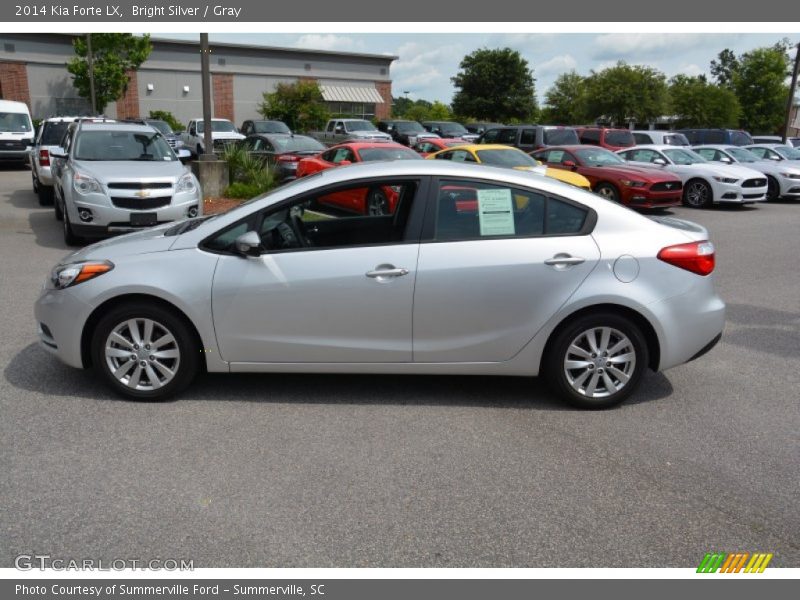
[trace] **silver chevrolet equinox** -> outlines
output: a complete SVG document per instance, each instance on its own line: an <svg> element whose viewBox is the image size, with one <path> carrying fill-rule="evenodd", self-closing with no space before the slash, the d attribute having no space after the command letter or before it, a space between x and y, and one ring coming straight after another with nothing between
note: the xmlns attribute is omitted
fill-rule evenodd
<svg viewBox="0 0 800 600"><path fill-rule="evenodd" d="M724 305L713 289L714 248L704 227L671 217L646 217L587 192L532 173L442 161L399 161L345 166L297 180L219 216L189 219L97 243L64 258L50 273L34 310L43 346L73 368L92 367L118 394L137 399L163 399L184 389L199 372L283 372L546 376L559 396L582 408L602 408L617 405L637 389L645 369L665 370L703 355L719 340L724 324ZM369 200L378 194L386 204L384 214L369 214Z"/></svg>
<svg viewBox="0 0 800 600"><path fill-rule="evenodd" d="M79 119L69 126L59 148L50 150L55 194L54 203L56 219L63 220L64 241L69 245L77 245L85 238L105 237L198 215L201 196L197 178L180 162L179 157L188 157L188 151L180 150L176 153L160 133L149 125Z"/></svg>

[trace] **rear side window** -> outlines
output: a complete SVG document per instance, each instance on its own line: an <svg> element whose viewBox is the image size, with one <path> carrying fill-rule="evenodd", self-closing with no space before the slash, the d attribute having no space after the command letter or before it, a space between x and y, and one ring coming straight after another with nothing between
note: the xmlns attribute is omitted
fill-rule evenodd
<svg viewBox="0 0 800 600"><path fill-rule="evenodd" d="M704 138L704 143L709 144L721 144L726 142L724 132L720 130L712 130L706 132Z"/></svg>
<svg viewBox="0 0 800 600"><path fill-rule="evenodd" d="M638 144L650 144L654 143L650 135L642 133L633 133L634 141ZM670 143L667 142L665 137L665 143Z"/></svg>
<svg viewBox="0 0 800 600"><path fill-rule="evenodd" d="M739 146L749 145L753 143L752 137L748 133L741 131L731 131L731 144Z"/></svg>
<svg viewBox="0 0 800 600"><path fill-rule="evenodd" d="M536 191L474 181L458 180L442 180L439 185L434 236L436 241L464 241L469 240L582 234L589 214L588 209L551 197Z"/></svg>
<svg viewBox="0 0 800 600"><path fill-rule="evenodd" d="M605 139L605 143L612 146L621 147L626 147L635 145L635 141L633 136L630 131L610 130L606 132Z"/></svg>
<svg viewBox="0 0 800 600"><path fill-rule="evenodd" d="M682 134L672 134L664 136L664 143L668 145L682 146L686 146L690 145L688 139Z"/></svg>
<svg viewBox="0 0 800 600"><path fill-rule="evenodd" d="M579 144L579 139L574 129L568 128L558 128L554 129L544 129L543 140L544 144L549 145L575 145Z"/></svg>
<svg viewBox="0 0 800 600"><path fill-rule="evenodd" d="M41 140L41 145L56 146L60 144L69 125L69 122L65 121L61 122L45 122L43 125L43 130Z"/></svg>
<svg viewBox="0 0 800 600"><path fill-rule="evenodd" d="M600 139L600 134L598 130L584 130L580 135L580 142L584 144L588 144L599 145Z"/></svg>
<svg viewBox="0 0 800 600"><path fill-rule="evenodd" d="M512 144L516 143L517 129L506 129L504 130L500 130L497 139L497 143L506 144Z"/></svg>
<svg viewBox="0 0 800 600"><path fill-rule="evenodd" d="M521 134L520 145L534 145L535 143L536 134L535 130L531 129L524 129Z"/></svg>

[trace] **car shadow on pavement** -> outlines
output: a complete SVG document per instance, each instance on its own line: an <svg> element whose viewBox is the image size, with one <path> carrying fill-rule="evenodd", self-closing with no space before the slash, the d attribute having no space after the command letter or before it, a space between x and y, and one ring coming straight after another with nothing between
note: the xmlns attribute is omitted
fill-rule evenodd
<svg viewBox="0 0 800 600"><path fill-rule="evenodd" d="M484 376L282 374L202 374L195 383L175 400L238 401L269 403L387 405L441 405L522 408L538 410L573 410L554 395L540 378ZM64 365L34 342L16 354L4 370L5 379L14 387L47 395L125 402L108 389L91 370L74 369ZM640 390L620 408L667 398L673 391L672 385L663 374L646 372Z"/></svg>
<svg viewBox="0 0 800 600"><path fill-rule="evenodd" d="M43 247L62 249L66 251L70 249L64 244L61 223L55 219L53 205L41 206L35 193L30 189L19 189L10 193L8 197L11 205L15 207L28 210L28 220L29 226L36 239L36 244ZM17 233L30 233L24 230Z"/></svg>
<svg viewBox="0 0 800 600"><path fill-rule="evenodd" d="M723 338L725 342L750 349L785 357L797 356L800 352L800 312L790 312L759 306L743 304L726 304L726 320L738 326L734 331L726 332Z"/></svg>

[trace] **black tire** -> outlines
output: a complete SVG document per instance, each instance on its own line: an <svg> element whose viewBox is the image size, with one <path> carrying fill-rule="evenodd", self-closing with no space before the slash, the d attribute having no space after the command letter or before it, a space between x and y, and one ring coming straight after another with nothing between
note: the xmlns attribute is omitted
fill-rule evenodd
<svg viewBox="0 0 800 600"><path fill-rule="evenodd" d="M32 184L32 189L34 193L38 193L38 181L33 170L31 170Z"/></svg>
<svg viewBox="0 0 800 600"><path fill-rule="evenodd" d="M618 189L612 184L603 182L599 184L595 187L594 192L595 193L608 200L618 203L620 202L620 195Z"/></svg>
<svg viewBox="0 0 800 600"><path fill-rule="evenodd" d="M52 186L44 186L37 182L37 193L40 206L48 206L53 204L54 198L54 192Z"/></svg>
<svg viewBox="0 0 800 600"><path fill-rule="evenodd" d="M64 243L68 246L78 246L82 244L82 239L74 233L69 218L68 210L63 210L62 217Z"/></svg>
<svg viewBox="0 0 800 600"><path fill-rule="evenodd" d="M202 148L199 143L196 148L196 157L199 161L201 154L202 156L203 152Z"/></svg>
<svg viewBox="0 0 800 600"><path fill-rule="evenodd" d="M579 317L561 327L548 345L548 349L543 361L543 374L553 391L569 404L582 409L606 409L619 405L635 391L649 362L647 342L640 328L631 320L618 314L606 312L598 312ZM617 391L608 393L608 387L599 376L610 363L591 365L585 388L582 392L573 387L580 379L581 369L567 371L567 357L576 355L570 349L575 341L586 332L600 328L606 328L612 331L609 345L621 339L616 333L626 337L635 359L626 374L628 378ZM597 371L597 385L602 387L603 396L593 397L587 393L593 377ZM610 360L628 355L630 351L626 349L607 357L587 358L585 362L590 363ZM609 369L607 376L618 383L622 381ZM568 377L573 377L572 383Z"/></svg>
<svg viewBox="0 0 800 600"><path fill-rule="evenodd" d="M773 177L767 176L768 185L768 189L766 199L768 201L774 201L780 199L780 186L777 180Z"/></svg>
<svg viewBox="0 0 800 600"><path fill-rule="evenodd" d="M54 216L57 221L61 221L63 218L63 212L61 202L57 193L54 193Z"/></svg>
<svg viewBox="0 0 800 600"><path fill-rule="evenodd" d="M115 307L101 318L94 330L91 341L91 354L94 369L110 388L116 393L126 398L142 401L163 401L183 391L195 378L201 367L200 353L202 349L198 347L195 336L189 324L175 311L157 304L135 301ZM180 352L175 374L170 381L157 389L133 389L116 378L111 370L105 355L105 344L111 332L125 322L133 319L149 319L164 327L175 339L174 347ZM134 359L132 367L136 368Z"/></svg>
<svg viewBox="0 0 800 600"><path fill-rule="evenodd" d="M692 208L708 208L713 202L713 190L707 182L700 179L694 179L687 182L683 191L683 205Z"/></svg>
<svg viewBox="0 0 800 600"><path fill-rule="evenodd" d="M381 188L370 188L367 194L366 205L366 214L372 216L383 216L391 214L388 198Z"/></svg>

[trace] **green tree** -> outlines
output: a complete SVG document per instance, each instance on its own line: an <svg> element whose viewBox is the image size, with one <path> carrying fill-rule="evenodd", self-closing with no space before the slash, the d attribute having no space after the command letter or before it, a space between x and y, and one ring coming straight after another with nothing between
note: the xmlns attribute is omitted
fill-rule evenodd
<svg viewBox="0 0 800 600"><path fill-rule="evenodd" d="M125 93L129 82L128 71L137 69L148 57L152 49L149 34L140 37L127 33L93 33L91 37L96 108L99 113L103 113L108 104L117 100ZM80 36L73 39L73 46L76 56L66 64L67 71L72 75L73 84L81 96L91 100L88 61L88 50L86 36Z"/></svg>
<svg viewBox="0 0 800 600"><path fill-rule="evenodd" d="M152 119L164 120L174 132L179 132L185 130L185 125L179 121L177 119L171 112L162 110L154 110L149 112L149 117Z"/></svg>
<svg viewBox="0 0 800 600"><path fill-rule="evenodd" d="M710 66L710 71L717 84L729 88L733 88L733 78L734 74L739 68L739 60L734 52L726 48L719 53L716 59L711 61Z"/></svg>
<svg viewBox="0 0 800 600"><path fill-rule="evenodd" d="M450 120L454 117L450 107L437 100L433 102L426 117L426 120L434 120L439 121Z"/></svg>
<svg viewBox="0 0 800 600"><path fill-rule="evenodd" d="M392 113L393 118L404 118L407 110L413 105L413 101L408 98L409 97L397 97L393 98Z"/></svg>
<svg viewBox="0 0 800 600"><path fill-rule="evenodd" d="M779 43L771 47L757 48L741 55L737 69L733 74L733 87L742 109L740 123L741 127L753 133L771 134L779 132L784 122L786 106L789 90L786 80L789 70L790 62L785 44Z"/></svg>
<svg viewBox="0 0 800 600"><path fill-rule="evenodd" d="M469 115L479 119L506 122L515 119L526 119L535 120L537 109L535 90L535 79L527 61L516 51L510 48L496 49L482 48L464 57L460 64L460 70L451 80L456 89L451 108L456 114Z"/></svg>
<svg viewBox="0 0 800 600"><path fill-rule="evenodd" d="M573 70L559 76L545 95L545 104L542 114L542 122L557 124L578 124L592 120L587 111L587 88L586 79Z"/></svg>
<svg viewBox="0 0 800 600"><path fill-rule="evenodd" d="M313 81L300 81L290 84L279 83L274 93L263 93L263 100L257 111L265 118L280 120L286 123L293 131L303 132L323 128L330 117L330 113L325 104L319 85Z"/></svg>
<svg viewBox="0 0 800 600"><path fill-rule="evenodd" d="M692 77L680 74L672 78L669 83L670 113L677 117L675 127L707 127L720 128L737 127L741 110L737 97L733 91L721 85L709 83L704 76Z"/></svg>
<svg viewBox="0 0 800 600"><path fill-rule="evenodd" d="M616 65L597 72L592 71L586 82L588 114L593 118L604 117L610 119L618 126L624 126L631 120L638 122L648 122L665 114L668 100L666 78L663 73L651 67L636 65L630 65L620 60Z"/></svg>

